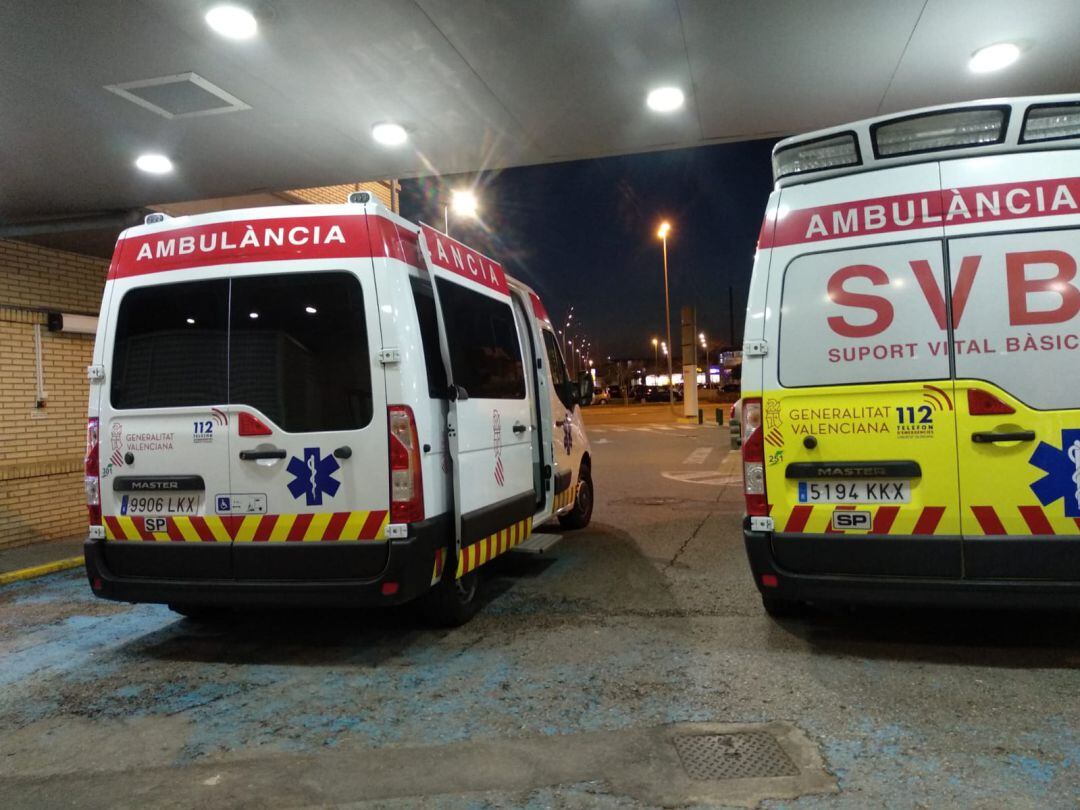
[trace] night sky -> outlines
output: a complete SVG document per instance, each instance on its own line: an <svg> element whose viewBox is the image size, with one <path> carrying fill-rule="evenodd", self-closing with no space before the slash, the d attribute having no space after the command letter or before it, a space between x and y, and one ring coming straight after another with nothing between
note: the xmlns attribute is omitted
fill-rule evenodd
<svg viewBox="0 0 1080 810"><path fill-rule="evenodd" d="M451 235L502 262L506 270L538 291L558 329L574 304L574 321L593 342L593 357L645 358L652 354L651 337L664 338L662 255L656 228L665 217L673 224L668 241L673 342L679 344L679 306L696 302L699 331L705 331L712 345L729 342L728 284L734 288L736 343L740 341L754 250L771 184L771 140L741 143L512 169L482 175L476 183L481 221L455 221L451 212ZM443 212L440 196L449 189L470 186L474 177L446 177L402 181L401 210L406 218L442 228Z"/></svg>

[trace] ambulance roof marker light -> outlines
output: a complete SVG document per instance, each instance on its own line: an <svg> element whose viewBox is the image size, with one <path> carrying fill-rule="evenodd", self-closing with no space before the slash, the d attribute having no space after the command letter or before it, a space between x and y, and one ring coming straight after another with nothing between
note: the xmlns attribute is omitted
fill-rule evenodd
<svg viewBox="0 0 1080 810"><path fill-rule="evenodd" d="M146 216L144 220L144 224L148 225L161 223L173 219L170 216L162 212L154 212Z"/></svg>

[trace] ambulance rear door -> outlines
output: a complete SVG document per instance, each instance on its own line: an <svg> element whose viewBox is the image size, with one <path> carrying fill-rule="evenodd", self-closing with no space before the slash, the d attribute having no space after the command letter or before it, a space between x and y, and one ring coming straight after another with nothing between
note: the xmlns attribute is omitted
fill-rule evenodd
<svg viewBox="0 0 1080 810"><path fill-rule="evenodd" d="M214 494L229 491L229 426L227 376L228 281L198 272L144 272L134 263L135 245L154 239L159 230L141 226L121 239L116 250L128 260L114 262L100 356L106 373L100 397L101 502L105 535L104 556L109 569L117 576L226 579L232 577L229 529L214 510Z"/></svg>
<svg viewBox="0 0 1080 810"><path fill-rule="evenodd" d="M384 376L378 353L382 347L378 301L371 257L297 262L276 262L234 270L231 280L229 367L232 439L230 491L215 494L216 512L229 516L234 527L234 564L238 577L260 579L330 578L368 579L382 573L388 556L387 534L390 497L387 410Z"/></svg>
<svg viewBox="0 0 1080 810"><path fill-rule="evenodd" d="M765 230L764 246L772 246L764 347L750 347L765 351L761 397L767 496L775 528L773 553L784 568L799 573L957 578L962 574L955 424L956 400L951 383L938 167L932 162L783 187L774 228ZM743 396L751 398L757 381L743 377Z"/></svg>
<svg viewBox="0 0 1080 810"><path fill-rule="evenodd" d="M960 494L966 577L980 579L1080 580L1080 377L1077 373L1080 335L1080 153L1072 149L942 162L944 198L953 212L946 225L955 330Z"/></svg>
<svg viewBox="0 0 1080 810"><path fill-rule="evenodd" d="M527 393L524 358L508 286L502 267L497 262L423 224L420 235L421 256L432 279L438 314L441 346L450 386L448 441L452 462L458 561L456 574L459 578L526 538L530 532L535 505L532 434L534 415Z"/></svg>

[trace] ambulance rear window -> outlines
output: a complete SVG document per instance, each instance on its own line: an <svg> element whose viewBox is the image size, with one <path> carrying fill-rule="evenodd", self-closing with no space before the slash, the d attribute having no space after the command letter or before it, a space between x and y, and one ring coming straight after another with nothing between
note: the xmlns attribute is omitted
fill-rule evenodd
<svg viewBox="0 0 1080 810"><path fill-rule="evenodd" d="M362 289L358 278L347 272L307 272L147 286L128 292L121 301L114 340L111 400L116 409L180 407L231 404L255 407L288 433L359 429L371 422L373 409L370 361Z"/></svg>
<svg viewBox="0 0 1080 810"><path fill-rule="evenodd" d="M438 290L447 330L454 384L464 388L470 398L523 399L527 395L521 352L512 311L508 305L488 296L471 291L458 284L437 279Z"/></svg>
<svg viewBox="0 0 1080 810"><path fill-rule="evenodd" d="M229 402L256 407L287 432L306 432L358 429L370 423L373 414L370 365L362 289L356 276L345 272L308 272L271 276L242 277L232 280L229 368L230 372Z"/></svg>
<svg viewBox="0 0 1080 810"><path fill-rule="evenodd" d="M430 398L446 398L448 386L443 359L441 353L436 309L433 292L430 282L415 277L410 279L419 324Z"/></svg>
<svg viewBox="0 0 1080 810"><path fill-rule="evenodd" d="M115 334L112 367L111 400L114 407L124 409L216 405L227 401L227 352L228 280L215 280L152 286L132 290L125 295L120 305Z"/></svg>

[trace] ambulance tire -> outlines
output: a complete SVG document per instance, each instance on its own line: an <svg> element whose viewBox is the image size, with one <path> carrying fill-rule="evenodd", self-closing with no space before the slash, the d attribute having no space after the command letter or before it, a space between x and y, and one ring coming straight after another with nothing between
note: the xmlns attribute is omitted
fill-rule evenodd
<svg viewBox="0 0 1080 810"><path fill-rule="evenodd" d="M765 611L772 619L790 619L802 617L806 612L806 607L804 603L794 600L762 595L762 603Z"/></svg>
<svg viewBox="0 0 1080 810"><path fill-rule="evenodd" d="M583 463L580 472L578 489L573 508L568 512L559 516L559 523L563 528L573 530L585 528L590 522L593 509L593 487L591 479L591 469L587 463Z"/></svg>
<svg viewBox="0 0 1080 810"><path fill-rule="evenodd" d="M480 572L475 570L458 579L452 566L447 566L442 580L419 600L419 608L424 619L429 625L446 628L458 627L468 622L475 614L479 607Z"/></svg>

